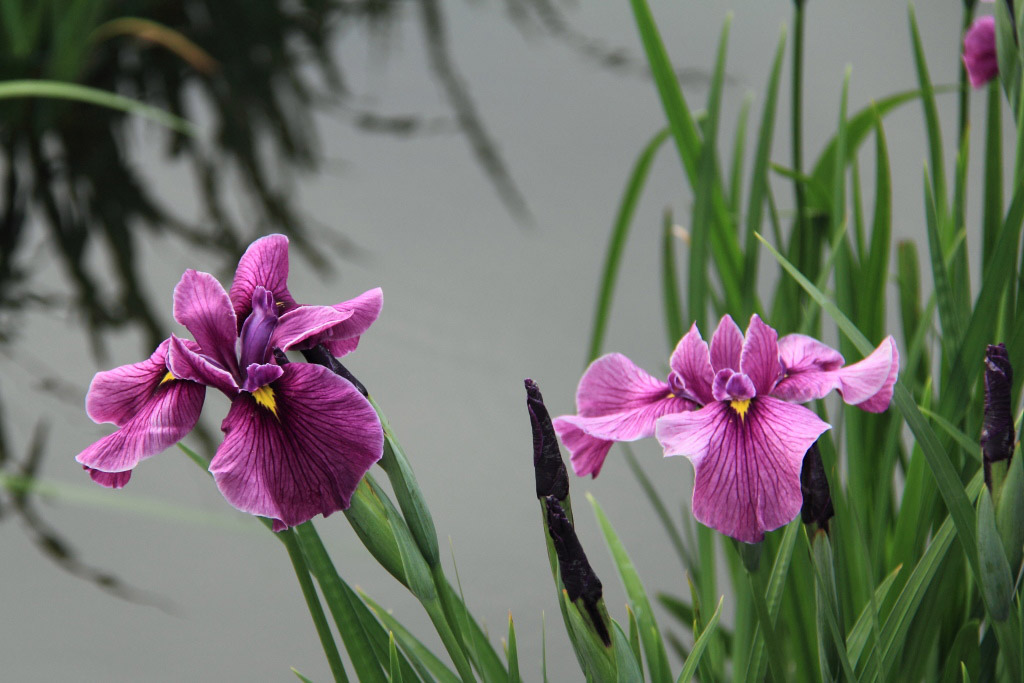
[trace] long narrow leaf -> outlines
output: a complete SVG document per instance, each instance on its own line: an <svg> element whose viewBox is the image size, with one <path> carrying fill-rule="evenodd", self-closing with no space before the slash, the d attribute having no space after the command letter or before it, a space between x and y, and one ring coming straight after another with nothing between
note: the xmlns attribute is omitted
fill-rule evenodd
<svg viewBox="0 0 1024 683"><path fill-rule="evenodd" d="M115 93L73 83L43 80L8 80L0 83L0 99L21 98L45 98L77 101L140 116L146 118L172 130L194 138L197 134L194 124L178 116L127 97Z"/></svg>
<svg viewBox="0 0 1024 683"><path fill-rule="evenodd" d="M638 157L630 174L613 226L606 253L587 357L589 363L601 354L604 336L607 328L619 267L637 204L657 151L669 136L668 128L659 132L646 144Z"/></svg>
<svg viewBox="0 0 1024 683"><path fill-rule="evenodd" d="M595 498L588 493L587 498L591 504L622 581L632 609L636 616L640 629L641 640L647 660L652 682L671 681L666 653L651 605L637 573L622 543Z"/></svg>

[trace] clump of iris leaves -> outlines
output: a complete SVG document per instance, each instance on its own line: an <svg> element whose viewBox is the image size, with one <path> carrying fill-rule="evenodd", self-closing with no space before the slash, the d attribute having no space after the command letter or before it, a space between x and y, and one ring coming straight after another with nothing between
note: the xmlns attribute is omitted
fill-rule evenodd
<svg viewBox="0 0 1024 683"><path fill-rule="evenodd" d="M1004 341L1010 365L1019 368L1008 391L1012 415L1016 415L1024 357L1024 279L1020 254L1024 207L1024 116L1022 75L1024 3L995 2L1000 78L988 85L986 107L973 117L961 74L959 88L933 84L912 8L907 22L919 86L851 112L847 100L848 76L837 93L840 113L834 136L805 164L801 133L804 1L795 0L793 34L780 36L755 125L749 103L740 113L730 155L722 157L721 104L729 28L726 20L705 108L698 116L686 101L646 0L630 1L667 123L638 155L613 225L588 356L601 354L620 260L654 156L664 147L674 148L694 199L685 248L675 236L673 216L666 215L661 231L666 342L671 350L691 320L708 330L721 313L742 319L757 311L782 332L837 332L846 357L865 356L887 331L889 283L897 287L903 367L890 410L880 418L843 407L815 406L836 428L818 442L835 514L825 527L796 520L769 535L754 552L682 516L676 520L627 450L626 454L690 579L689 595L656 596L673 618L660 626L624 544L595 500L590 501L627 593L629 609L614 615L600 599L600 581L583 563L568 492L558 480L559 504L543 498L541 522L563 621L587 680L818 681L1020 681L1024 675L1024 608L1019 597L1024 530L1024 471L1018 454L985 484L979 435L983 428L986 345ZM486 635L441 567L434 524L407 457L384 419L386 443L382 469L392 488L390 496L370 475L361 483L346 516L375 558L422 602L448 655L444 660L370 597L351 589L336 570L310 522L276 535L288 550L335 680L398 681L520 681L516 631L510 619L503 652ZM889 112L908 105L922 109L929 155L922 179L926 244L892 243L893 198L884 121ZM791 50L792 150L786 163L770 159L786 50ZM960 100L955 166L947 170L936 99L943 90ZM983 145L980 208L968 209L969 146L975 138ZM770 177L774 172L792 186L794 213L784 221ZM766 299L758 257L767 249L778 265L775 289ZM861 186L861 152L873 148L873 188ZM535 425L544 422L533 386L529 411ZM1002 120L1010 112L1016 135L1003 143ZM337 626L348 661L343 661L326 614ZM722 619L724 592L732 595L732 618ZM686 253L686 282L680 282L678 254ZM970 265L980 269L979 288L971 288ZM970 0L964 6L965 28L977 7ZM935 286L930 291L921 284L927 270ZM750 168L745 146L754 139ZM530 449L524 431L523 466ZM683 664L673 669L670 650Z"/></svg>

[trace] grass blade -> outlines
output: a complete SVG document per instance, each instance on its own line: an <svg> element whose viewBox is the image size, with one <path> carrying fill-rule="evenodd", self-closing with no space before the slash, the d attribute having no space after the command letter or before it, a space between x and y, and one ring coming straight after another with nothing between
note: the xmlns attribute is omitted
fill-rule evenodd
<svg viewBox="0 0 1024 683"><path fill-rule="evenodd" d="M591 504L622 581L632 609L639 624L640 634L652 681L671 681L666 651L655 619L653 610L636 570L623 545L595 498L587 493L587 499Z"/></svg>
<svg viewBox="0 0 1024 683"><path fill-rule="evenodd" d="M724 596L719 601L718 606L704 629L695 640L693 648L690 653L678 678L676 679L677 683L686 683L690 681L696 672L702 656L716 629L721 615Z"/></svg>
<svg viewBox="0 0 1024 683"><path fill-rule="evenodd" d="M605 333L607 328L619 267L637 204L656 154L669 135L669 129L664 129L656 134L645 146L638 157L630 174L613 226L606 253L587 357L588 363L598 357L601 353Z"/></svg>
<svg viewBox="0 0 1024 683"><path fill-rule="evenodd" d="M140 116L189 137L197 137L197 131L194 124L182 118L163 110L115 93L73 83L44 80L32 80L26 79L0 82L0 99L21 98L44 98L77 101Z"/></svg>

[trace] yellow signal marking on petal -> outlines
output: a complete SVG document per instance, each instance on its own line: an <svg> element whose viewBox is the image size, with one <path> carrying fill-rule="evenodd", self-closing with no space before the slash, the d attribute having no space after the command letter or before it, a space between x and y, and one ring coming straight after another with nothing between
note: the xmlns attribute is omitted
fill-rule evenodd
<svg viewBox="0 0 1024 683"><path fill-rule="evenodd" d="M743 420L749 408L750 403L750 399L745 399L743 400L734 400L730 401L730 405L737 414Z"/></svg>
<svg viewBox="0 0 1024 683"><path fill-rule="evenodd" d="M176 379L177 379L170 370L168 371L162 379L158 386L160 386Z"/></svg>
<svg viewBox="0 0 1024 683"><path fill-rule="evenodd" d="M269 385L256 389L252 394L257 403L271 411L278 418L276 402L276 398L272 389Z"/></svg>

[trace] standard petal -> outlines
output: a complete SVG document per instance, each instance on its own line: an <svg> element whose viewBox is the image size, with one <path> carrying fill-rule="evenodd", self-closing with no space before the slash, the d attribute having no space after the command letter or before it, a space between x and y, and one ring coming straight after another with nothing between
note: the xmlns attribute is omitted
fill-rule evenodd
<svg viewBox="0 0 1024 683"><path fill-rule="evenodd" d="M615 414L642 407L669 396L670 390L667 384L655 378L637 366L623 354L611 353L596 359L587 369L581 379L576 393L577 411L580 416L591 417Z"/></svg>
<svg viewBox="0 0 1024 683"><path fill-rule="evenodd" d="M226 437L209 466L220 489L231 504L243 511L281 521L286 526L296 526L319 514L328 515L337 510L347 508L352 493L365 473L383 454L383 432L373 407L350 383L319 365L291 363L283 367L282 378L268 386L270 394L257 399L247 392L238 395L222 425Z"/></svg>
<svg viewBox="0 0 1024 683"><path fill-rule="evenodd" d="M237 334L236 317L227 294L217 280L210 274L189 269L184 274L174 291L174 319L187 328L201 348L203 354L213 359L225 369L237 375L236 344Z"/></svg>
<svg viewBox="0 0 1024 683"><path fill-rule="evenodd" d="M132 471L128 470L123 472L104 472L90 468L87 466L83 465L83 469L87 471L94 482L108 488L118 489L122 488L127 484L131 477Z"/></svg>
<svg viewBox="0 0 1024 683"><path fill-rule="evenodd" d="M575 415L563 416L559 419L597 438L614 441L632 441L653 436L657 419L664 415L697 409L699 405L694 402L676 397L666 397L617 413L590 417Z"/></svg>
<svg viewBox="0 0 1024 683"><path fill-rule="evenodd" d="M205 356L197 352L193 345L184 340L172 335L167 356L167 366L175 378L187 380L219 389L231 398L238 394L239 386L232 375Z"/></svg>
<svg viewBox="0 0 1024 683"><path fill-rule="evenodd" d="M252 309L252 295L256 286L261 286L272 292L280 314L290 310L297 305L287 289L287 280L289 269L287 236L279 234L273 234L257 240L250 245L240 260L230 290L230 300L236 316L239 330Z"/></svg>
<svg viewBox="0 0 1024 683"><path fill-rule="evenodd" d="M81 464L93 469L111 473L129 471L141 460L161 452L179 441L192 430L199 418L205 395L205 387L190 381L172 380L159 385L131 419L115 432L99 440L78 454L76 460Z"/></svg>
<svg viewBox="0 0 1024 683"><path fill-rule="evenodd" d="M758 315L753 314L747 329L740 360L740 369L753 383L758 395L768 394L782 375L783 370L779 358L777 339L777 332L762 321Z"/></svg>
<svg viewBox="0 0 1024 683"><path fill-rule="evenodd" d="M667 455L686 455L693 461L696 471L693 498L693 512L696 520L743 542L752 543L762 540L764 533L788 523L800 512L802 501L800 478L802 460L807 450L829 426L808 409L764 396L752 400L744 417L740 417L727 403L717 402L693 412L669 415L659 420L656 434Z"/></svg>
<svg viewBox="0 0 1024 683"><path fill-rule="evenodd" d="M334 356L341 357L355 350L361 336L379 316L383 305L382 291L379 287L367 291L355 298L338 304L332 307L340 312L351 312L351 316L339 324L329 329L325 335L309 339L303 344L303 348L311 348L322 342Z"/></svg>
<svg viewBox="0 0 1024 683"><path fill-rule="evenodd" d="M889 335L871 355L859 362L841 369L839 373L839 390L845 401L869 412L884 412L888 407L891 400L899 369L899 353L894 339Z"/></svg>
<svg viewBox="0 0 1024 683"><path fill-rule="evenodd" d="M740 360L743 343L743 334L730 315L724 315L721 320L712 338L710 346L710 357L713 369L717 372L723 369L731 369L738 372L740 368Z"/></svg>
<svg viewBox="0 0 1024 683"><path fill-rule="evenodd" d="M677 345L670 358L670 366L682 381L686 391L695 399L704 405L713 401L712 386L715 374L711 363L708 345L703 340L695 322Z"/></svg>
<svg viewBox="0 0 1024 683"><path fill-rule="evenodd" d="M86 411L93 421L99 423L107 422L122 426L141 409L167 374L166 358L169 340L164 340L147 360L97 373L92 380L86 398Z"/></svg>
<svg viewBox="0 0 1024 683"><path fill-rule="evenodd" d="M285 350L296 348L312 348L310 342L323 337L351 317L353 311L340 311L328 306L300 306L281 316L270 340L270 347Z"/></svg>
<svg viewBox="0 0 1024 683"><path fill-rule="evenodd" d="M581 477L589 474L593 477L597 476L610 449L614 442L600 439L590 436L562 418L555 418L553 424L556 432L570 454L570 461L575 474Z"/></svg>

